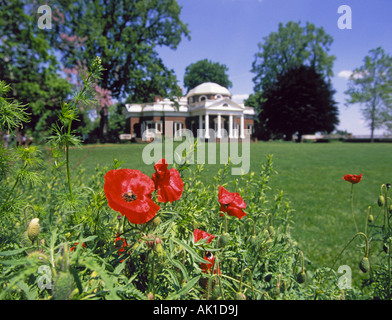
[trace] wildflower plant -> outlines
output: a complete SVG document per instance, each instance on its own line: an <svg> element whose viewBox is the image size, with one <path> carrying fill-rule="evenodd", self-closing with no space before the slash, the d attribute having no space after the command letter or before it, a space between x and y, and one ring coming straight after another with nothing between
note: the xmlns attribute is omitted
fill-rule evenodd
<svg viewBox="0 0 392 320"><path fill-rule="evenodd" d="M295 212L286 199L284 191L272 189L270 181L276 173L271 154L260 165L258 171L235 177L230 175L232 162L223 165L215 176L204 182L200 178L205 169L205 164L192 164L189 160L191 151L184 150L184 163L170 165L164 158L151 165L152 175L132 167L124 167L121 161L114 159L112 165L103 167L97 165L93 176L86 176L83 168L70 169L71 147L80 145L81 141L72 128L73 121L78 121L78 108L81 103L93 103L92 89L102 70L98 57L83 78L83 86L70 101L61 106L58 120L48 141L49 148L37 147L8 149L0 146L0 218L1 233L0 252L0 299L17 300L27 299L62 300L171 300L175 299L188 300L354 299L372 296L357 289L350 291L339 287L338 276L332 267L314 268L290 232ZM378 211L369 209L364 232L358 230L353 239L362 239L359 267L368 277L373 296L389 300L391 292L391 251L392 245L390 185L384 184L377 200ZM12 111L1 116L1 129L14 129L28 119L22 106L10 102L3 97L9 88L0 82L0 106ZM384 255L377 260L373 256L375 245ZM352 186L361 180L348 178ZM340 254L349 249L352 239ZM195 141L193 152L197 149L199 142Z"/></svg>

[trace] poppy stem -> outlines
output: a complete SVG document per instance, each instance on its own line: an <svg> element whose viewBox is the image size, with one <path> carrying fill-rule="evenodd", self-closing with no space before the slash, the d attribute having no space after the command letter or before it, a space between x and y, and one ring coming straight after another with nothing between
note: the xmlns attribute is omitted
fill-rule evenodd
<svg viewBox="0 0 392 320"><path fill-rule="evenodd" d="M353 201L353 190L354 184L351 184L351 210L352 216L354 223L356 231L358 234L358 229L355 218L354 214Z"/></svg>
<svg viewBox="0 0 392 320"><path fill-rule="evenodd" d="M365 257L368 258L369 256L369 242L368 238L365 234L361 232L357 232L353 237L346 245L335 259L330 269L332 270L334 266L338 259L351 243L357 236L362 236L365 240Z"/></svg>

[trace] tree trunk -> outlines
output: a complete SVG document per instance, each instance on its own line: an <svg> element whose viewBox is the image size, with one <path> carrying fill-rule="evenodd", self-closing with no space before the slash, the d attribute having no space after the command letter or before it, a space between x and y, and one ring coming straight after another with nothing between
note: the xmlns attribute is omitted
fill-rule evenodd
<svg viewBox="0 0 392 320"><path fill-rule="evenodd" d="M100 114L101 119L100 120L100 136L101 142L106 142L106 139L108 131L108 108L106 107L102 107Z"/></svg>
<svg viewBox="0 0 392 320"><path fill-rule="evenodd" d="M303 134L302 133L298 133L296 142L298 143L302 142L302 136Z"/></svg>
<svg viewBox="0 0 392 320"><path fill-rule="evenodd" d="M291 141L292 139L292 137L293 133L285 133L285 136L284 141Z"/></svg>
<svg viewBox="0 0 392 320"><path fill-rule="evenodd" d="M374 142L374 138L375 122L375 116L376 106L374 101L372 104L372 111L371 115L372 113L371 120L371 135L370 142L372 143Z"/></svg>

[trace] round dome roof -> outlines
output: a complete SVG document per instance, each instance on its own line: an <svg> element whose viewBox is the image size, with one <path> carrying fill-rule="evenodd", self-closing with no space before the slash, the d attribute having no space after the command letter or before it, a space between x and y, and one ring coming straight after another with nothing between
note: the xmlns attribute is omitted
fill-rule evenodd
<svg viewBox="0 0 392 320"><path fill-rule="evenodd" d="M219 94L228 96L232 96L231 95L230 91L226 88L216 83L210 82L206 82L199 85L192 89L188 92L187 97L190 97L195 95L210 94Z"/></svg>

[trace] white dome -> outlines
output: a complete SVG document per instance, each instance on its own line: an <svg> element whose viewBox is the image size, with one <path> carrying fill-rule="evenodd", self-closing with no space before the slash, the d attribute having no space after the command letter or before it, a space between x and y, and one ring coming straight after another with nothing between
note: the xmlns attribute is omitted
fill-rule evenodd
<svg viewBox="0 0 392 320"><path fill-rule="evenodd" d="M214 94L218 94L227 96L231 96L231 95L230 91L226 88L216 83L211 82L207 82L199 85L192 89L188 92L187 97L188 98L195 95Z"/></svg>

